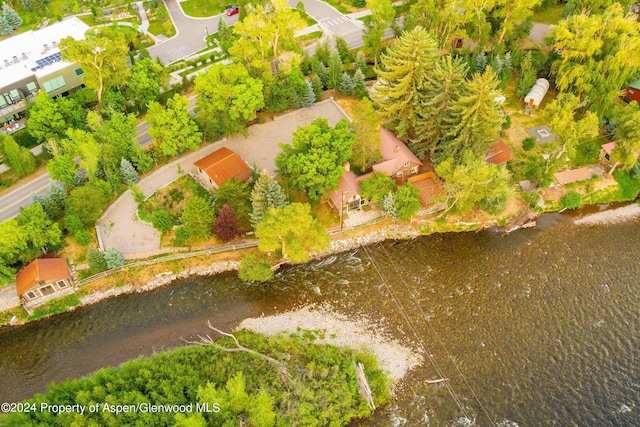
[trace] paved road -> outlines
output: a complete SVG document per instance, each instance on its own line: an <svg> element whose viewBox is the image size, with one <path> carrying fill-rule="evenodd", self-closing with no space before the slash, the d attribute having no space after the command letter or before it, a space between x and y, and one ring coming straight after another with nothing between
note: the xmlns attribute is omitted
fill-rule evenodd
<svg viewBox="0 0 640 427"><path fill-rule="evenodd" d="M351 48L357 48L363 46L362 35L363 26L361 21L355 20L343 14L328 4L318 0L302 0L307 14L317 21L323 31L344 39ZM295 8L298 0L289 0L288 4Z"/></svg>
<svg viewBox="0 0 640 427"><path fill-rule="evenodd" d="M21 207L26 207L31 204L31 193L35 192L46 196L49 192L49 187L51 184L51 180L48 174L45 174L21 186L10 193L0 198L0 222L10 217L14 217L18 214Z"/></svg>
<svg viewBox="0 0 640 427"><path fill-rule="evenodd" d="M186 57L207 47L205 40L206 35L217 31L217 28L220 17L226 21L228 26L238 21L238 15L227 17L224 13L208 18L195 18L186 16L179 5L177 0L165 0L165 4L168 10L176 30L176 35L172 38L152 46L148 50L152 57L159 57L164 64L168 64Z"/></svg>

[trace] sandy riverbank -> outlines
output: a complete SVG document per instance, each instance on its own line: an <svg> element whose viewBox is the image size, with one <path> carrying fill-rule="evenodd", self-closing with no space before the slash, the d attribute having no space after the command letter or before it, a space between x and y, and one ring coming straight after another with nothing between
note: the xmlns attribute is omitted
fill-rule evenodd
<svg viewBox="0 0 640 427"><path fill-rule="evenodd" d="M324 305L317 307L310 305L297 310L272 316L244 319L236 329L247 329L265 335L272 335L296 332L298 328L323 332L322 336L314 342L329 344L361 350L374 354L380 363L380 367L388 373L390 378L396 382L403 378L408 372L422 363L424 357L416 350L408 347L395 340L388 339L384 335L385 325L380 321L373 322L365 317L360 317L356 319L348 318L334 311L328 306Z"/></svg>

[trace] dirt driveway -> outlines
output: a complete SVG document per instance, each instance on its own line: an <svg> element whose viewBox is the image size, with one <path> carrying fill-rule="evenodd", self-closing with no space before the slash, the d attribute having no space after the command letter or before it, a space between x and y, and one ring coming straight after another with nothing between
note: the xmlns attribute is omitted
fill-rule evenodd
<svg viewBox="0 0 640 427"><path fill-rule="evenodd" d="M311 123L316 117L326 117L332 126L345 116L333 100L329 99L318 103L311 107L294 111L279 117L268 123L251 126L248 130L250 134L246 138L242 135L236 135L208 145L197 152L186 154L173 162L164 166L141 180L138 185L147 197L186 173L195 172L194 162L222 147L227 147L237 152L251 166L256 165L260 170L265 169L273 174L276 169L274 158L281 151L278 146L278 142L291 143L293 133L298 127ZM127 191L107 209L98 223L97 228L103 243L103 248L115 247L123 253L126 258L138 258L160 248L160 233L149 224L138 219L136 213L137 206L130 191Z"/></svg>

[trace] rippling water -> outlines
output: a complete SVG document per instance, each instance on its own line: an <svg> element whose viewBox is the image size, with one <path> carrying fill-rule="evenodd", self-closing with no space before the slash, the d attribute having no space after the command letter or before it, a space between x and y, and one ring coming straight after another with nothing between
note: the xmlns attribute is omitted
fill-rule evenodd
<svg viewBox="0 0 640 427"><path fill-rule="evenodd" d="M42 321L20 327L0 329L0 400L15 401L43 391L47 382L85 375L100 367L182 344L181 339L205 332L207 319L228 330L243 318L278 312L311 302L324 302L347 314L362 314L386 322L388 333L427 355L425 363L409 375L398 391L396 400L357 426L475 425L528 426L640 426L640 316L638 222L601 226L575 226L567 215L543 216L538 229L521 230L506 237L490 231L429 236L408 242L391 242L332 257L307 265L284 269L268 284L250 285L242 283L232 274L188 280L142 295L123 296ZM446 383L426 384L425 379L450 378Z"/></svg>

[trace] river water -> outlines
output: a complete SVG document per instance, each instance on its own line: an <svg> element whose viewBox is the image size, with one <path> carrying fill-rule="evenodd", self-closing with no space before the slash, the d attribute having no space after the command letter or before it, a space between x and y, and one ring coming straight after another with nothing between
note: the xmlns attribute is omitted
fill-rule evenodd
<svg viewBox="0 0 640 427"><path fill-rule="evenodd" d="M640 426L640 221L594 226L576 226L571 216L554 214L541 217L537 228L518 231L504 237L493 231L425 236L412 241L387 242L281 271L269 284L243 284L233 273L186 280L147 293L122 296L28 325L0 328L0 401L16 401L44 391L47 382L82 376L107 365L114 365L134 357L174 347L206 331L207 319L222 329L231 329L243 318L281 312L310 303L325 303L348 315L363 315L385 323L388 334L425 354L425 362L403 381L393 402L354 426L445 426L466 425L491 426ZM436 385L424 381L445 377L450 380Z"/></svg>

